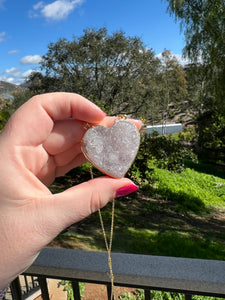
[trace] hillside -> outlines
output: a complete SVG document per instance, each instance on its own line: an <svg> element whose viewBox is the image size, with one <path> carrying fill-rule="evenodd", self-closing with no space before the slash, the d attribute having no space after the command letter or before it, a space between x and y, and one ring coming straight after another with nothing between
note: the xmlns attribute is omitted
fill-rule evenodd
<svg viewBox="0 0 225 300"><path fill-rule="evenodd" d="M12 84L7 82L1 81L0 82L0 93L7 92L11 92L23 90L24 88L19 85Z"/></svg>
<svg viewBox="0 0 225 300"><path fill-rule="evenodd" d="M6 82L2 81L0 81L0 98L3 99L9 100L13 100L13 93L18 92L20 92L24 90L24 87Z"/></svg>

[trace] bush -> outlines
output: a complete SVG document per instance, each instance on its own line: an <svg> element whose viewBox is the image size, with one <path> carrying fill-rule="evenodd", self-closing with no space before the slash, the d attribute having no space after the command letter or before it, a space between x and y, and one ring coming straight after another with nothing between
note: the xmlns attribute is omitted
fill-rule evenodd
<svg viewBox="0 0 225 300"><path fill-rule="evenodd" d="M192 143L192 144L196 142L196 134L195 127L193 126L188 126L190 127L186 127L183 131L178 134L180 141L189 142L187 143Z"/></svg>
<svg viewBox="0 0 225 300"><path fill-rule="evenodd" d="M151 178L151 174L155 167L159 168L177 172L184 170L184 165L185 159L189 159L193 161L197 160L195 155L193 151L183 146L181 142L175 140L170 136L161 136L154 132L153 134L149 135L144 135L142 136L140 148L137 157L128 174L132 179L136 179L137 181L141 181L145 179L149 180Z"/></svg>
<svg viewBox="0 0 225 300"><path fill-rule="evenodd" d="M201 116L198 120L198 125L197 129L198 137L198 141L199 153L200 157L205 157L206 159L213 160L217 161L218 159L225 162L225 154L224 156L225 150L225 116L217 112L212 113L206 113Z"/></svg>
<svg viewBox="0 0 225 300"><path fill-rule="evenodd" d="M10 116L10 113L9 112L5 110L1 110L0 113L0 129L1 131L4 127Z"/></svg>

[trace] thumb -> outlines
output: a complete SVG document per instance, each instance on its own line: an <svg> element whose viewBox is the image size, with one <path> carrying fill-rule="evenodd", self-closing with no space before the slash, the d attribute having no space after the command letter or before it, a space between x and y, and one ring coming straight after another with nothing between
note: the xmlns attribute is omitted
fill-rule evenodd
<svg viewBox="0 0 225 300"><path fill-rule="evenodd" d="M131 180L124 178L120 179L116 179L108 177L100 177L86 182L78 185L67 190L61 193L53 195L54 204L51 209L52 209L51 215L53 216L59 226L58 230L60 231L64 229L72 224L77 222L106 205L110 201L117 197L124 196L129 194L137 190L138 188Z"/></svg>

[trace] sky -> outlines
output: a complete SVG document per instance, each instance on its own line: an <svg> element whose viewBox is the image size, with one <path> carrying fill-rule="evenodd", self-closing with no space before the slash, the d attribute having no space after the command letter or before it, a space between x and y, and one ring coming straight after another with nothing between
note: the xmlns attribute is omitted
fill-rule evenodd
<svg viewBox="0 0 225 300"><path fill-rule="evenodd" d="M174 18L167 13L167 4L166 0L86 0L46 0L42 1L36 0L0 0L0 80L15 84L21 84L30 73L34 70L39 70L39 64L42 55L47 53L49 44L57 42L61 38L72 40L74 36L78 37L83 35L83 30L87 28L93 28L98 29L102 27L106 27L109 34L120 30L124 31L127 36L139 36L142 40L145 46L152 49L157 57L166 49L169 50L181 60L182 50L185 44L184 36L181 32L179 23L176 23Z"/></svg>

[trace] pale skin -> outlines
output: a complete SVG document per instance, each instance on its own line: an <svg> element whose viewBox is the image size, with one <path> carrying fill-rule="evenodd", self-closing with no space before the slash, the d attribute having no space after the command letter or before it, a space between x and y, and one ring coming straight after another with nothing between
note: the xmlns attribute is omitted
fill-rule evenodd
<svg viewBox="0 0 225 300"><path fill-rule="evenodd" d="M85 124L111 126L115 121L115 117L109 117L95 105L80 95L68 93L54 93L35 96L14 113L3 130L0 136L0 234L0 291L19 274L29 267L42 249L56 236L64 229L72 224L81 220L105 205L114 198L118 189L131 185L131 181L125 178L115 179L105 176L77 185L58 194L52 194L47 186L51 184L57 176L62 176L72 169L84 163L86 160L81 151L80 143L85 131ZM141 127L141 121L132 120L139 130Z"/></svg>

